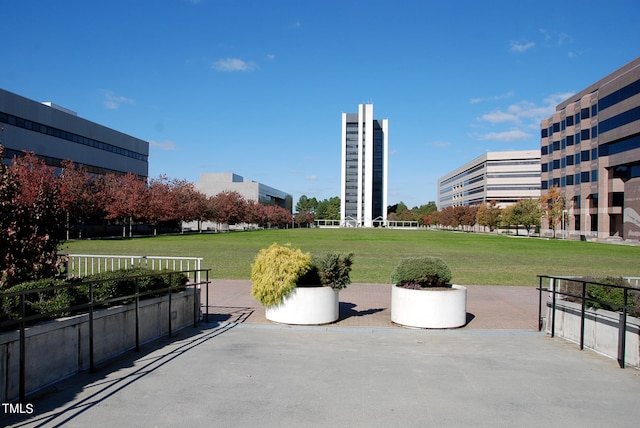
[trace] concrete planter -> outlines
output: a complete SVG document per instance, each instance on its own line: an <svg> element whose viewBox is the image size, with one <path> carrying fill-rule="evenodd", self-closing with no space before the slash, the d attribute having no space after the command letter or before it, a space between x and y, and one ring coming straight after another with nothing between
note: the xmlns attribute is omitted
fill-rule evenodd
<svg viewBox="0 0 640 428"><path fill-rule="evenodd" d="M391 321L404 326L422 328L453 328L460 327L466 324L466 302L467 290L464 286L454 285L450 288L436 289L409 289L392 285L391 312Z"/></svg>
<svg viewBox="0 0 640 428"><path fill-rule="evenodd" d="M286 297L281 305L273 307L267 307L265 311L266 318L271 321L278 323L301 325L314 325L331 323L337 320L339 316L339 292L330 287L300 287L295 289L290 295Z"/></svg>
<svg viewBox="0 0 640 428"><path fill-rule="evenodd" d="M25 333L27 370L25 376L25 389L28 394L88 368L90 363L89 318L88 314L81 314L45 322L28 327ZM172 295L171 311L170 315L167 296L140 301L139 313L140 343L146 343L168 334L170 318L172 330L176 331L192 324L194 319L194 291L183 291ZM135 347L135 304L100 309L94 313L94 360L99 364ZM6 402L19 398L19 331L0 333L0 402Z"/></svg>

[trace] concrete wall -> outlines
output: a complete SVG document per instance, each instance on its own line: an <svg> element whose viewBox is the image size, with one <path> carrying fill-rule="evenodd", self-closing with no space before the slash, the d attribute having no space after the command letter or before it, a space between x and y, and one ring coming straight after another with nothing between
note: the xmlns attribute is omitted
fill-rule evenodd
<svg viewBox="0 0 640 428"><path fill-rule="evenodd" d="M618 360L618 343L620 319L620 313L600 309L596 310L586 309L585 314L584 347L606 356ZM564 338L576 343L580 343L580 322L581 304L560 300L556 302L555 321L555 336ZM630 366L640 368L640 319L628 316L626 332L625 363ZM549 302L546 324L547 334L551 332L552 309Z"/></svg>
<svg viewBox="0 0 640 428"><path fill-rule="evenodd" d="M28 328L25 333L26 341L26 360L25 389L27 394L31 393L90 367L89 348L89 314L83 314L42 323ZM194 296L192 289L172 295L170 316L167 296L141 301L139 314L140 344L168 335L170 318L172 332L193 324ZM94 363L98 364L135 347L135 304L104 309L94 313ZM0 402L12 401L19 397L19 331L0 334Z"/></svg>

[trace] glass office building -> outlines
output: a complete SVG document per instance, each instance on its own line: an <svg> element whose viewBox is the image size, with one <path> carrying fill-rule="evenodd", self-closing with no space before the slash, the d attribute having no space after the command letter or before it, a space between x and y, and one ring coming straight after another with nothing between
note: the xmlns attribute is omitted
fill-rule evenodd
<svg viewBox="0 0 640 428"><path fill-rule="evenodd" d="M341 185L341 225L347 227L372 227L386 224L388 170L388 120L375 120L373 112L373 104L359 104L358 113L342 113L342 136L341 140L342 152Z"/></svg>
<svg viewBox="0 0 640 428"><path fill-rule="evenodd" d="M614 239L640 240L640 57L576 94L558 105L554 114L541 122L541 154L542 170L541 185L543 194L556 185L566 200L565 230L561 230L561 225L556 225L556 229L569 238ZM551 229L547 223L542 226Z"/></svg>

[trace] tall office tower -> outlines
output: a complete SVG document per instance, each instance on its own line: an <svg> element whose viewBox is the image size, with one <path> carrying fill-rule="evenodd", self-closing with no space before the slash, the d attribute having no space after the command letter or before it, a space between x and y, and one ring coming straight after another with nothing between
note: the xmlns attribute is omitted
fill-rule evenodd
<svg viewBox="0 0 640 428"><path fill-rule="evenodd" d="M341 185L341 226L361 227L369 227L385 225L387 213L388 161L388 120L375 120L373 112L373 104L359 104L358 113L342 113L342 136L341 140L342 150Z"/></svg>

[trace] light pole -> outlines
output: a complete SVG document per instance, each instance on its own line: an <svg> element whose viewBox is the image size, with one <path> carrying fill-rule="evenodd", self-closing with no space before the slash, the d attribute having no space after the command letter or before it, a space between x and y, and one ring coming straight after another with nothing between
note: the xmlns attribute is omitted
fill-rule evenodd
<svg viewBox="0 0 640 428"><path fill-rule="evenodd" d="M562 220L563 240L565 239L566 230L565 229L565 218L567 214L567 210L562 210Z"/></svg>

